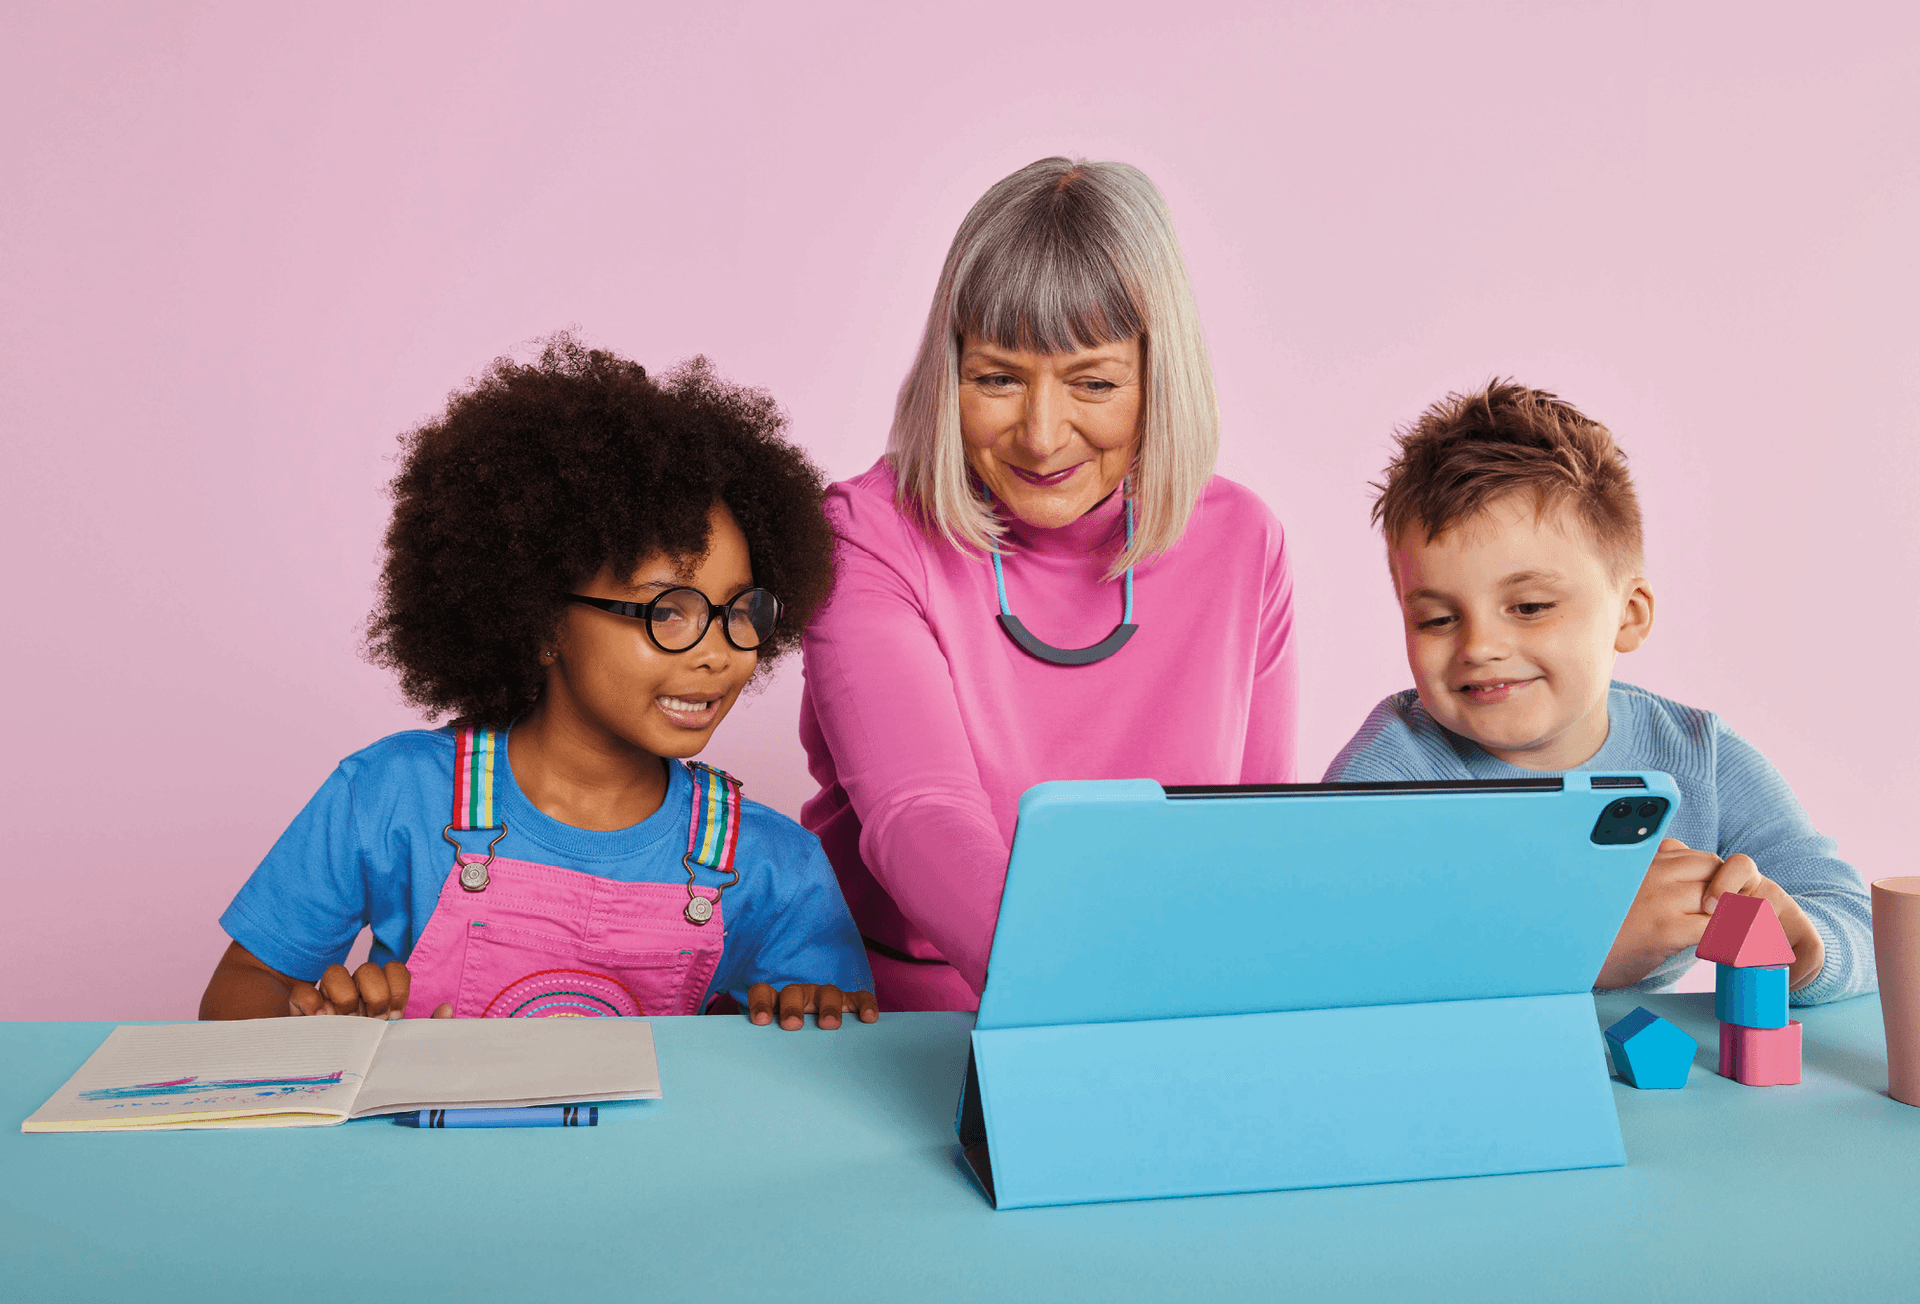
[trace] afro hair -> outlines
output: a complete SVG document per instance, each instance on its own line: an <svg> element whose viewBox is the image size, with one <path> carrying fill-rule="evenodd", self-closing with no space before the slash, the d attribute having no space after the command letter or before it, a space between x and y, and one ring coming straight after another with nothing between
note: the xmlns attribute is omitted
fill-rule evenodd
<svg viewBox="0 0 1920 1304"><path fill-rule="evenodd" d="M641 365L559 334L547 338L535 363L496 359L479 378L451 395L444 413L404 434L377 606L368 624L366 651L371 662L397 671L405 699L428 714L496 728L507 726L537 700L545 679L538 652L556 635L571 592L608 567L624 575L654 554L697 562L708 550L711 507L725 503L747 538L755 583L772 591L784 605L782 624L758 653L763 668L792 647L831 585L833 536L821 507L824 489L819 471L783 437L785 419L768 393L724 382L701 356L652 378Z"/></svg>

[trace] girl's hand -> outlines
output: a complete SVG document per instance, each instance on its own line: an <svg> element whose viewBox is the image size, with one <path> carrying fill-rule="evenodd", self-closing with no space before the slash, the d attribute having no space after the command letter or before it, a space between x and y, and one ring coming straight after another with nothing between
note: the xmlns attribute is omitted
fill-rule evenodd
<svg viewBox="0 0 1920 1304"><path fill-rule="evenodd" d="M209 1020L343 1014L395 1019L402 1017L410 989L410 976L403 963L391 963L383 969L369 962L351 976L341 964L329 967L317 986L275 970L236 941L231 942L216 967L200 1003L199 1018ZM441 1004L432 1017L452 1017L452 1006Z"/></svg>
<svg viewBox="0 0 1920 1304"><path fill-rule="evenodd" d="M830 1030L840 1028L843 1014L856 1014L861 1022L872 1023L878 1019L877 1001L871 991L844 992L830 984L793 983L777 991L766 982L751 985L748 994L747 1015L754 1025L764 1026L772 1022L776 1014L783 1030L796 1030L804 1027L804 1014L815 1013L818 1027Z"/></svg>
<svg viewBox="0 0 1920 1304"><path fill-rule="evenodd" d="M404 964L395 960L382 967L368 960L350 975L343 965L330 965L316 985L289 978L288 1014L293 1016L352 1015L391 1020L401 1019L410 991L410 975ZM451 1018L452 1005L443 1002L430 1017Z"/></svg>

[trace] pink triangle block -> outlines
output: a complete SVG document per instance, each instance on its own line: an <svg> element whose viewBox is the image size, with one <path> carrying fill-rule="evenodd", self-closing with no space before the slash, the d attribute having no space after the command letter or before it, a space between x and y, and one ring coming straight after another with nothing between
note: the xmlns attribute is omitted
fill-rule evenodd
<svg viewBox="0 0 1920 1304"><path fill-rule="evenodd" d="M1740 968L1769 967L1793 964L1796 957L1770 902L1763 898L1725 893L1718 898L1714 912L1696 949L1698 959Z"/></svg>

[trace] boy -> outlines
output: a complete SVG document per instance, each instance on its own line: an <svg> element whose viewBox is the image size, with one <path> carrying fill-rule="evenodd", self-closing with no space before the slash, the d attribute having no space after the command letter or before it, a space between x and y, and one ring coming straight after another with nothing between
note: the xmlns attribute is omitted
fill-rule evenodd
<svg viewBox="0 0 1920 1304"><path fill-rule="evenodd" d="M1549 393L1496 382L1472 396L1450 395L1403 433L1372 513L1383 532L1416 688L1385 699L1328 768L1326 781L1492 778L1587 769L1663 771L1674 777L1683 799L1670 833L1657 852L1595 985L1601 988L1669 989L1686 970L1720 894L1734 892L1770 900L1796 952L1788 981L1795 1005L1832 1001L1874 989L1869 898L1856 871L1835 855L1836 843L1815 830L1776 769L1716 716L1611 680L1616 655L1640 648L1651 632L1655 601L1643 571L1640 512L1625 460L1606 429Z"/></svg>

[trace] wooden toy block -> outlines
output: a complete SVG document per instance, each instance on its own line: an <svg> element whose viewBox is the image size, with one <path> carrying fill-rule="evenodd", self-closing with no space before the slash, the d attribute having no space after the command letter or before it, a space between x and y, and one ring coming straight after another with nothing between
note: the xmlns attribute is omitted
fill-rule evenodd
<svg viewBox="0 0 1920 1304"><path fill-rule="evenodd" d="M1640 1007L1605 1031L1605 1038L1616 1072L1629 1085L1642 1089L1676 1089L1685 1087L1698 1043L1672 1023L1655 1015L1644 1007Z"/></svg>
<svg viewBox="0 0 1920 1304"><path fill-rule="evenodd" d="M1793 1085L1800 1082L1802 1069L1802 1024L1791 1019L1784 1028L1762 1029L1727 1023L1720 1024L1719 1074L1751 1086Z"/></svg>
<svg viewBox="0 0 1920 1304"><path fill-rule="evenodd" d="M1793 964L1795 955L1770 902L1763 898L1727 893L1717 899L1714 912L1696 949L1696 956L1700 959L1739 968L1780 966Z"/></svg>
<svg viewBox="0 0 1920 1304"><path fill-rule="evenodd" d="M1783 966L1760 968L1739 968L1723 964L1716 967L1715 1013L1720 1022L1761 1029L1781 1029L1788 1024L1788 969Z"/></svg>

